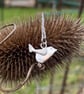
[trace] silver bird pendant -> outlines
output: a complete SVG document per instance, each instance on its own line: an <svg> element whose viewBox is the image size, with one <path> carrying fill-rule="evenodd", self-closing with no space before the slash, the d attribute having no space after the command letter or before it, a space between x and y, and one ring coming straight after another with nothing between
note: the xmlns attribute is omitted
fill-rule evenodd
<svg viewBox="0 0 84 94"><path fill-rule="evenodd" d="M39 63L43 63L49 59L51 56L52 58L52 55L58 50L56 49L55 48L51 46L40 49L35 49L30 43L29 45L29 51L30 53L34 52L35 54L36 61Z"/></svg>

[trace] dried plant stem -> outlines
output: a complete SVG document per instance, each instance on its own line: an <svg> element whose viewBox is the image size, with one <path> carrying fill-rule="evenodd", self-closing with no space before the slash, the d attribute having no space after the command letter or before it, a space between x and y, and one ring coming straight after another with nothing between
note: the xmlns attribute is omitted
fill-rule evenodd
<svg viewBox="0 0 84 94"><path fill-rule="evenodd" d="M78 18L80 18L82 14L84 6L84 0L81 0L80 5L79 11Z"/></svg>
<svg viewBox="0 0 84 94"><path fill-rule="evenodd" d="M32 64L30 68L24 81L18 84L15 88L11 89L4 89L1 87L0 86L0 91L1 91L7 94L11 92L13 92L19 89L26 83L28 82L26 81L28 81L32 71L35 65L34 63L33 66Z"/></svg>
<svg viewBox="0 0 84 94"><path fill-rule="evenodd" d="M47 94L53 94L53 88L54 80L55 70L54 68L52 72L50 72L50 76L49 89L49 93Z"/></svg>
<svg viewBox="0 0 84 94"><path fill-rule="evenodd" d="M39 79L35 79L36 87L36 93L34 94L41 94L40 84L40 80Z"/></svg>
<svg viewBox="0 0 84 94"><path fill-rule="evenodd" d="M63 78L62 87L60 93L60 94L64 94L66 86L67 86L67 80L69 71L70 65L71 64L67 64L65 68L64 77Z"/></svg>

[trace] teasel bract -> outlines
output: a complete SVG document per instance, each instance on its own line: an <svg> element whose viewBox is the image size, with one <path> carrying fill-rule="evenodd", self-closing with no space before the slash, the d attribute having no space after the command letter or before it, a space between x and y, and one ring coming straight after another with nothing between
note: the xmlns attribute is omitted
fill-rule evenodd
<svg viewBox="0 0 84 94"><path fill-rule="evenodd" d="M10 83L17 82L17 83L25 79L26 75L27 75L28 71L32 64L38 64L37 63L35 59L35 53L29 53L28 43L34 45L32 46L38 49L40 48L41 38L41 18L40 16L36 17L27 21L21 21L16 24L16 29L15 31L10 38L9 38L1 44L0 45L0 77L1 83L5 83L6 82ZM78 54L80 45L84 34L84 29L82 24L81 24L79 19L75 20L72 19L72 18L64 16L59 16L55 15L53 16L45 16L45 27L47 39L47 42L48 46L52 46L57 49L57 50L53 56L50 59L43 63L45 67L45 68L41 70L37 65L35 65L33 69L29 78L29 80L36 77L41 77L41 76L46 74L48 71L52 71L53 68L57 69L58 68L61 66L62 68L64 64L67 64L67 61L71 59L73 56ZM12 27L9 27L2 29L0 35L0 41L2 41L9 33L12 29Z"/></svg>

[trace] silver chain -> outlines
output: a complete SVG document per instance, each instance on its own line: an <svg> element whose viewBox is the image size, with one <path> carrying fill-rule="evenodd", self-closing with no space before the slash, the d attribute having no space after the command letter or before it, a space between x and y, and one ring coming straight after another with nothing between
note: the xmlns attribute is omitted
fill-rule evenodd
<svg viewBox="0 0 84 94"><path fill-rule="evenodd" d="M48 46L47 45L46 35L44 23L45 22L44 17L44 13L42 13L42 18L41 31L42 35L41 36L41 42L42 42L40 46L42 47L40 48L44 48Z"/></svg>

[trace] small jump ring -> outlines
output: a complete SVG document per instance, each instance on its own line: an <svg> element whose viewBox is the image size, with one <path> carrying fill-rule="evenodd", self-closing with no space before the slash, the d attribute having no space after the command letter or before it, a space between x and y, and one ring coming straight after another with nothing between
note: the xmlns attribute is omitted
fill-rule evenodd
<svg viewBox="0 0 84 94"><path fill-rule="evenodd" d="M41 48L43 48L47 47L47 42L42 42L40 45Z"/></svg>
<svg viewBox="0 0 84 94"><path fill-rule="evenodd" d="M44 70L45 69L45 65L40 63L37 64L37 66L41 69L39 70Z"/></svg>
<svg viewBox="0 0 84 94"><path fill-rule="evenodd" d="M1 30L9 26L13 26L14 27L12 31L1 41L0 40L0 44L2 44L4 42L15 32L16 28L16 24L9 24L7 25L6 25L0 28L0 30Z"/></svg>

